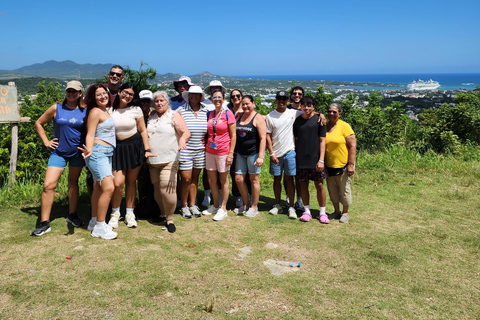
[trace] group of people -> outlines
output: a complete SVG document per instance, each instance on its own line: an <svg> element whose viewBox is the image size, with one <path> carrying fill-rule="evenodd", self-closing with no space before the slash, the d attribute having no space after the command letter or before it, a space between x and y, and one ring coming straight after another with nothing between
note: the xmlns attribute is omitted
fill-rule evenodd
<svg viewBox="0 0 480 320"><path fill-rule="evenodd" d="M134 212L139 172L147 167L150 180L153 185L153 195L161 214L154 219L154 223L165 223L169 233L177 231L172 218L178 205L182 216L187 219L204 215L213 215L213 220L220 221L227 217L227 201L230 195L229 174L233 182L232 193L236 197L234 213L251 217L257 216L260 193L260 173L267 147L270 155L270 172L274 178L273 188L276 203L269 212L274 215L283 212L281 203L282 177L286 192L289 218L296 219L299 211L301 221L308 222L313 218L310 209L308 185L310 180L314 181L320 210L320 223L329 223L329 217L325 212L326 198L323 182L325 178L335 211L330 217L344 222L348 222L348 208L351 204L351 179L355 169L356 139L351 127L340 119L342 108L336 104L329 105L327 118L315 112L315 99L305 95L302 87L294 87L290 94L286 91L278 91L275 99L277 108L264 117L256 111L254 98L234 88L226 101L226 88L216 79L204 89L193 84L189 77L182 77L173 83L178 95L170 98L165 91L151 92L147 90L138 91L132 83L122 83L124 79L123 67L115 65L108 74L108 83L91 85L83 98L82 84L77 81L67 82L65 100L52 106L34 123L43 144L51 150L43 188L40 221L31 235L40 236L51 230L49 220L54 197L54 190L67 164L69 168L68 186L69 210L67 221L75 227L81 227L83 222L76 213L78 198L78 182L82 167L87 166L93 180L91 194L91 218L87 227L93 237L116 239L124 187L126 210L124 222L130 228L138 226ZM201 211L197 204L198 182L203 168L204 198L201 203L206 209ZM42 127L52 119L54 123L54 136L51 141ZM106 223L107 212L111 205L110 221Z"/></svg>

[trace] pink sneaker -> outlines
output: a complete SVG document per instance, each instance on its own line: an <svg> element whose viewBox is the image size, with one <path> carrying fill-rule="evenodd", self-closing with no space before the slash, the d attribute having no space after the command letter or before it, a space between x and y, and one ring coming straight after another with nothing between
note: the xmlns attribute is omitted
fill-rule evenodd
<svg viewBox="0 0 480 320"><path fill-rule="evenodd" d="M326 224L330 224L328 223L330 222L327 215L325 214L321 214L323 215L320 215L319 219L320 223Z"/></svg>
<svg viewBox="0 0 480 320"><path fill-rule="evenodd" d="M312 218L311 214L306 212L304 212L300 218L299 220L303 222L309 222Z"/></svg>

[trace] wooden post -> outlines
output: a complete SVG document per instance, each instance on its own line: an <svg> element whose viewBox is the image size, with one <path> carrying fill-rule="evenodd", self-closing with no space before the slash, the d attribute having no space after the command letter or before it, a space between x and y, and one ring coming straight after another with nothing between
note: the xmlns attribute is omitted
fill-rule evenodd
<svg viewBox="0 0 480 320"><path fill-rule="evenodd" d="M13 188L15 182L16 176L16 170L18 151L18 123L12 123L12 146L11 150L10 167L10 188Z"/></svg>

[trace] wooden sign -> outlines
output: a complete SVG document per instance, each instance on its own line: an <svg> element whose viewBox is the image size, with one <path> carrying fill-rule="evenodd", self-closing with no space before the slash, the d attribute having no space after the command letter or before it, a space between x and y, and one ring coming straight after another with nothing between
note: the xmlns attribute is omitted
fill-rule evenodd
<svg viewBox="0 0 480 320"><path fill-rule="evenodd" d="M17 88L14 86L10 86L0 85L0 123L9 123L16 122L16 123L20 122L20 116L18 103L17 92Z"/></svg>

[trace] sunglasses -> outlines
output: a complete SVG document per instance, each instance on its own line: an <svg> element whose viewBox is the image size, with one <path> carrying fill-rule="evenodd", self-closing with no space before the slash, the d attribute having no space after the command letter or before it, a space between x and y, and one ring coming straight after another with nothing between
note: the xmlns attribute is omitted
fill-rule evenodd
<svg viewBox="0 0 480 320"><path fill-rule="evenodd" d="M302 93L298 93L294 92L296 93L292 93L292 96L303 96L303 94Z"/></svg>
<svg viewBox="0 0 480 320"><path fill-rule="evenodd" d="M327 112L329 113L336 114L339 112L332 110L328 110Z"/></svg>
<svg viewBox="0 0 480 320"><path fill-rule="evenodd" d="M109 73L110 76L114 76L121 77L123 76L123 73L119 73L111 71Z"/></svg>
<svg viewBox="0 0 480 320"><path fill-rule="evenodd" d="M230 96L233 98L241 98L241 95L239 94L235 95Z"/></svg>

